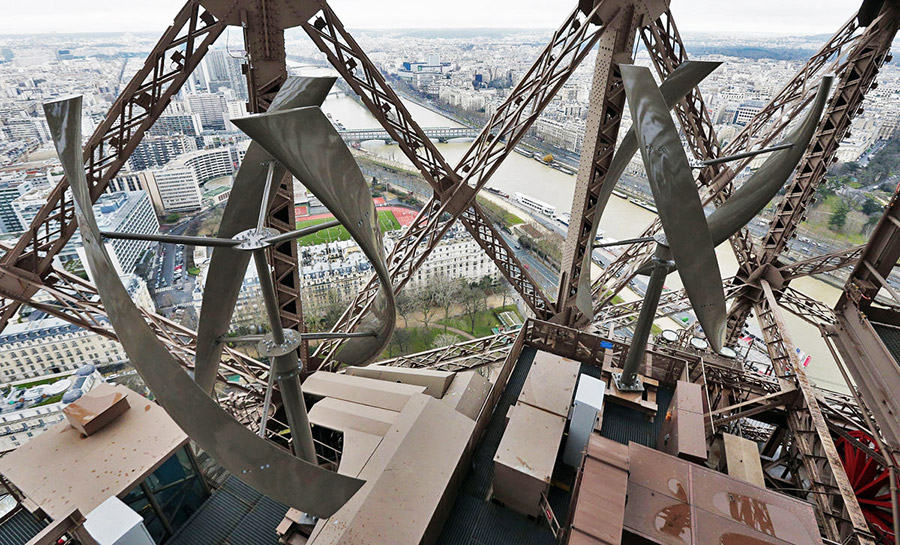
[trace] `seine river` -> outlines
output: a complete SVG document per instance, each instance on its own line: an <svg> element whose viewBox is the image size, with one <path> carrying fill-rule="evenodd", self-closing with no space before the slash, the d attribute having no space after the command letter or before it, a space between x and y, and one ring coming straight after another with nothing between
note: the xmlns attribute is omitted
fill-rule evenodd
<svg viewBox="0 0 900 545"><path fill-rule="evenodd" d="M521 192L555 206L558 212L571 211L576 176L568 175L544 165L535 160L512 152L506 159L487 184L510 194ZM788 312L783 311L790 335L796 346L812 357L807 372L810 378L824 388L847 392L846 386L828 350L817 329ZM610 238L621 239L638 236L654 218L654 214L623 199L612 196L601 221L601 227ZM322 109L349 129L377 128L381 125L365 108L349 97L330 95ZM812 278L802 278L791 282L793 287L833 308L841 292L828 284ZM459 124L435 112L411 102L404 101L413 117L421 127L436 127L459 126ZM369 151L394 161L410 164L398 146L366 141L362 146ZM728 243L716 248L722 277L732 276L737 269L737 261ZM450 164L455 166L470 146L467 142L437 143L438 149ZM666 287L672 289L682 288L678 274L668 276ZM301 69L303 75L313 75L306 69ZM320 70L314 75L323 75Z"/></svg>

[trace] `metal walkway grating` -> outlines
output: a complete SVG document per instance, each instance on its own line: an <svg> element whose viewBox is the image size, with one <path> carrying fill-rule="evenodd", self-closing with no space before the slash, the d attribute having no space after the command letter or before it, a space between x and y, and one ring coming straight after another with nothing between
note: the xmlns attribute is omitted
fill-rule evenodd
<svg viewBox="0 0 900 545"><path fill-rule="evenodd" d="M488 496L493 476L493 458L499 445L506 424L505 419L508 409L518 398L536 352L533 348L526 347L522 351L482 438L473 455L472 467L465 478L456 501L438 540L438 545L555 545L556 541L548 527L489 501Z"/></svg>
<svg viewBox="0 0 900 545"><path fill-rule="evenodd" d="M0 525L0 544L5 545L25 545L42 530L46 527L46 523L39 520L27 510L23 508L19 508L17 512Z"/></svg>
<svg viewBox="0 0 900 545"><path fill-rule="evenodd" d="M871 324L885 346L893 357L896 363L900 363L900 328L891 325L873 322Z"/></svg>
<svg viewBox="0 0 900 545"><path fill-rule="evenodd" d="M166 543L166 545L279 545L275 530L289 508L264 496L235 477L230 475L224 482L223 486L214 492L210 497Z"/></svg>

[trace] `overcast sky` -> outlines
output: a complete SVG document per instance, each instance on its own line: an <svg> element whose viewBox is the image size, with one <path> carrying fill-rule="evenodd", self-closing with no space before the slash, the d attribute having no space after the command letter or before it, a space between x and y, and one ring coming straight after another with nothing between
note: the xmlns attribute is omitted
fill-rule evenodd
<svg viewBox="0 0 900 545"><path fill-rule="evenodd" d="M331 0L330 4L348 28L500 27L555 28L575 3L575 0ZM739 2L732 0L671 0L671 7L680 28L686 31L725 31L784 34L811 34L832 33L851 16L860 0L755 0L751 2ZM118 31L144 31L163 32L185 0L0 0L0 34L21 33Z"/></svg>

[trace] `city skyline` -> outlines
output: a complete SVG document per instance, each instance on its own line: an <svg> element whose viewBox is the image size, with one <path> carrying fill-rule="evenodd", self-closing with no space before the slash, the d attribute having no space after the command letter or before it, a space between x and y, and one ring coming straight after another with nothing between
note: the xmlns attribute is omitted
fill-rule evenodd
<svg viewBox="0 0 900 545"><path fill-rule="evenodd" d="M477 0L458 0L454 2L436 2L431 6L410 0L393 0L388 11L380 4L355 0L336 0L330 3L348 27L366 29L435 28L471 28L475 27L553 29L571 7L552 0L528 0L514 3L510 0L495 0L489 14ZM837 0L805 1L789 3L767 0L737 6L712 0L674 0L671 6L681 30L695 32L717 31L750 34L804 35L834 32L852 13L856 6ZM166 27L183 4L182 0L156 0L152 5L123 3L112 0L44 0L33 3L20 3L6 8L0 26L0 35L18 34L65 33L116 31L135 32L156 31Z"/></svg>

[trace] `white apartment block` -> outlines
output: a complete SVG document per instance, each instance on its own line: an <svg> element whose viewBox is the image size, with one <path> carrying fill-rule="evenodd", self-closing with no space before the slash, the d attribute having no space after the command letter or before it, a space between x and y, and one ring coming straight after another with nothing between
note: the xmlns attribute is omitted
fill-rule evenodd
<svg viewBox="0 0 900 545"><path fill-rule="evenodd" d="M98 226L101 231L108 231L147 234L157 233L159 229L159 223L147 192L138 191L127 193L123 192L101 196L94 208L100 207L100 213L97 217ZM156 243L148 241L134 240L113 239L108 241L121 268L120 275L131 275L144 253L154 247ZM81 261L86 264L86 260Z"/></svg>
<svg viewBox="0 0 900 545"><path fill-rule="evenodd" d="M120 344L98 334L83 329L55 317L45 317L38 320L19 323L10 323L0 335L0 381L7 382L75 370L86 364L101 366L128 362L127 357Z"/></svg>
<svg viewBox="0 0 900 545"><path fill-rule="evenodd" d="M473 238L465 231L456 226L450 230L418 269L410 280L411 287L414 289L432 281L442 278L457 279L462 278L470 282L477 282L488 276L493 282L499 280L499 273L498 269Z"/></svg>
<svg viewBox="0 0 900 545"><path fill-rule="evenodd" d="M100 196L93 207L100 229L106 231L134 232L146 234L158 232L159 226L149 194L143 191L107 193ZM109 240L106 247L111 250L113 259L119 268L118 272L122 275L128 275L132 273L143 252L150 249L155 243L143 241ZM11 206L22 225L30 225L38 212L46 202L48 193L53 189L49 186L42 186L12 201ZM80 257L79 250L82 246L80 230L76 232L58 255L61 263ZM52 222L50 228L55 228Z"/></svg>
<svg viewBox="0 0 900 545"><path fill-rule="evenodd" d="M231 175L235 172L233 155L230 147L222 147L205 150L201 150L182 155L159 170L152 171L147 179L150 189L151 197L159 214L199 210L203 204L201 185L212 179Z"/></svg>
<svg viewBox="0 0 900 545"><path fill-rule="evenodd" d="M335 297L348 303L351 299L368 281L372 273L371 266L351 240L301 248L301 294L305 308L313 308L318 305L327 305ZM499 272L496 267L471 236L460 228L453 228L445 236L410 280L409 289L416 289L439 279L464 279L470 282L477 282L487 277L494 281L499 280ZM388 254L394 241L387 234L385 244Z"/></svg>
<svg viewBox="0 0 900 545"><path fill-rule="evenodd" d="M200 185L208 181L217 178L234 174L235 169L230 148L226 147L217 148L197 151L180 156L174 162L173 168L178 168L182 165L193 170Z"/></svg>
<svg viewBox="0 0 900 545"><path fill-rule="evenodd" d="M226 118L225 127L227 131L240 131L230 120L247 116L248 114L246 101L242 100L237 100L235 101L228 101L226 105L225 120Z"/></svg>
<svg viewBox="0 0 900 545"><path fill-rule="evenodd" d="M572 151L576 151L580 150L583 144L584 134L584 122L579 119L562 121L541 117L535 123L535 133L537 137L550 144L557 147Z"/></svg>
<svg viewBox="0 0 900 545"><path fill-rule="evenodd" d="M226 110L226 101L223 95L212 93L200 93L187 96L186 102L190 112L199 115L202 126L205 131L214 130L224 130L225 126L225 121L224 114Z"/></svg>
<svg viewBox="0 0 900 545"><path fill-rule="evenodd" d="M180 168L167 168L151 173L154 182L150 190L154 203L158 203L156 208L159 214L200 210L202 203L202 194L194 171L186 167Z"/></svg>

